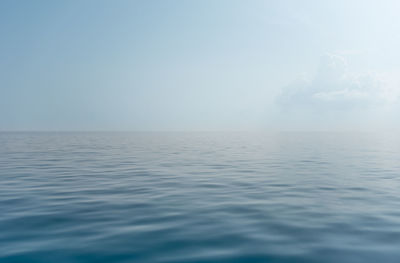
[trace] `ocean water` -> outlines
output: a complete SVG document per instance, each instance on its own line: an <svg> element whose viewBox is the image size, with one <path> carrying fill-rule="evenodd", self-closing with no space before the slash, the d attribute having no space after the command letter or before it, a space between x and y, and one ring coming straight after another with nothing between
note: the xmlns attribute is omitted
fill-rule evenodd
<svg viewBox="0 0 400 263"><path fill-rule="evenodd" d="M396 134L348 133L99 133L4 133L0 134L0 262L59 262L260 262L400 262L400 136Z"/></svg>

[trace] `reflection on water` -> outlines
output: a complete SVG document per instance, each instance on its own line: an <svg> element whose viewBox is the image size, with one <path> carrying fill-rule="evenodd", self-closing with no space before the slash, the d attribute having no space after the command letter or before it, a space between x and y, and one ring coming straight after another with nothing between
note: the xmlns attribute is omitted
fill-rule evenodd
<svg viewBox="0 0 400 263"><path fill-rule="evenodd" d="M291 133L269 134L231 133L0 133L0 262L257 262L400 262L400 137L393 134L331 133Z"/></svg>

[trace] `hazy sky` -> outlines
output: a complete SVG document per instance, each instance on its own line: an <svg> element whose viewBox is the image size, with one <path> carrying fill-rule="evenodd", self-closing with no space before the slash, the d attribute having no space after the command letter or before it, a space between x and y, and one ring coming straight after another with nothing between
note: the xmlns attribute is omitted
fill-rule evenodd
<svg viewBox="0 0 400 263"><path fill-rule="evenodd" d="M336 1L281 1L222 0L174 1L170 0L150 1L127 1L75 0L61 1L1 0L0 6L0 130L250 130L254 129L290 130L392 129L400 127L400 1Z"/></svg>

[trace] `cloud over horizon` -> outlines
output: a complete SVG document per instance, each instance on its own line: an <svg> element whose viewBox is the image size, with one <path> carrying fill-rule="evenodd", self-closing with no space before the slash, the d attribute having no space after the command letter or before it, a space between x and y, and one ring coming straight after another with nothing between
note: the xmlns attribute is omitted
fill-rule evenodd
<svg viewBox="0 0 400 263"><path fill-rule="evenodd" d="M345 57L334 54L327 54L321 57L315 75L310 78L304 77L283 88L275 100L280 111L279 124L285 129L326 129L330 130L341 129L361 129L365 130L388 129L400 127L398 116L400 112L399 96L400 87L399 74L371 72L355 72L351 70Z"/></svg>
<svg viewBox="0 0 400 263"><path fill-rule="evenodd" d="M313 78L309 79L305 78L296 81L284 88L282 92L278 97L277 102L282 109L287 110L295 109L297 110L306 109L318 111L337 111L357 109L378 108L397 101L398 99L398 93L392 87L388 87L387 82L383 76L374 72L358 73L350 71L345 57L334 54L327 54L322 56L316 73Z"/></svg>

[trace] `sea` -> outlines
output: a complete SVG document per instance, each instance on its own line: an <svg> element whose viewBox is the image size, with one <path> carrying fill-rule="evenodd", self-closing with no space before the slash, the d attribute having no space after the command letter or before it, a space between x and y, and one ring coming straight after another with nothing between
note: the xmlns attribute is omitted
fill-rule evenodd
<svg viewBox="0 0 400 263"><path fill-rule="evenodd" d="M217 132L0 132L0 263L10 263L141 262L145 263L270 262L388 263L400 263L400 135L394 133L328 132L280 132L273 133Z"/></svg>

